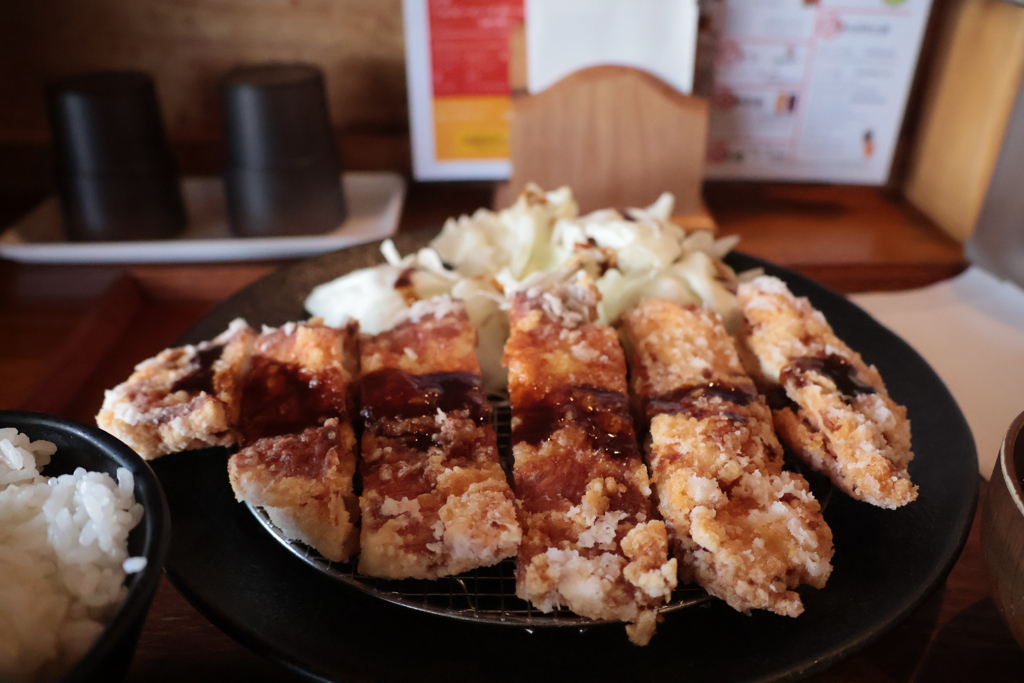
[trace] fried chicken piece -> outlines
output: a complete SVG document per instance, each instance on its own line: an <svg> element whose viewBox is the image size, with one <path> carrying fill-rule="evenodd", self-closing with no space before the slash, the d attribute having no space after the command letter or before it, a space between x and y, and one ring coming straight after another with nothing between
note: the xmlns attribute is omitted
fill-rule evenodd
<svg viewBox="0 0 1024 683"><path fill-rule="evenodd" d="M245 378L237 427L240 444L245 447L264 437L301 433L306 428L319 425L333 417L340 418L343 423L350 423L356 402L354 381L359 370L358 341L358 323L352 322L343 328L326 327L319 318L304 322L288 323L279 328L265 328L254 343L249 371Z"/></svg>
<svg viewBox="0 0 1024 683"><path fill-rule="evenodd" d="M739 336L744 363L768 395L778 436L807 464L829 476L833 483L853 498L892 510L916 499L918 492L906 470L912 458L910 428L905 408L892 400L876 367L868 365L835 334L820 311L815 310L806 298L796 298L781 280L765 275L739 286L738 297L744 316Z"/></svg>
<svg viewBox="0 0 1024 683"><path fill-rule="evenodd" d="M515 554L521 538L512 492L499 461L491 408L481 387L480 369L475 352L476 335L462 303L445 296L417 303L409 311L408 318L389 331L362 340L361 413L365 421L360 469L363 483L360 573L389 578L436 578L494 564Z"/></svg>
<svg viewBox="0 0 1024 683"><path fill-rule="evenodd" d="M250 369L244 381L238 427L241 450L230 458L227 472L237 499L261 507L287 538L303 541L331 561L346 561L358 549L358 503L352 487L356 467L355 438L352 422L355 400L355 376L358 372L358 326L355 322L343 328L326 327L318 318L302 323L288 323L278 329L265 328L254 342Z"/></svg>
<svg viewBox="0 0 1024 683"><path fill-rule="evenodd" d="M126 443L145 459L153 459L169 453L212 446L232 445L236 440L235 425L239 414L243 378L248 370L250 356L256 333L241 319L232 322L228 329L212 341L165 350L156 356L140 363L126 381L105 393L102 407L96 418L97 425Z"/></svg>
<svg viewBox="0 0 1024 683"><path fill-rule="evenodd" d="M803 476L782 470L782 449L773 431L770 411L739 363L736 350L718 314L712 310L649 299L624 317L622 333L631 357L631 382L637 409L651 429L647 447L658 508L667 524L683 582L694 581L738 610L765 609L794 618L804 610L795 588L805 583L821 589L831 573L832 534Z"/></svg>
<svg viewBox="0 0 1024 683"><path fill-rule="evenodd" d="M332 417L322 426L307 429L301 433L260 439L232 456L228 464L229 479L237 500L264 508L271 520L287 538L300 541L314 548L327 559L344 563L358 548L358 501L353 491L353 477L356 467L354 434L351 425Z"/></svg>
<svg viewBox="0 0 1024 683"><path fill-rule="evenodd" d="M504 362L509 369L515 487L524 534L517 563L517 594L546 613L562 605L587 618L626 621L629 639L637 645L647 644L654 633L658 607L668 599L676 585L677 562L669 557L665 523L651 518L649 477L640 455L628 406L625 360L613 329L593 323L598 294L590 279L580 274L574 280L515 294L510 311L511 335L505 347Z"/></svg>

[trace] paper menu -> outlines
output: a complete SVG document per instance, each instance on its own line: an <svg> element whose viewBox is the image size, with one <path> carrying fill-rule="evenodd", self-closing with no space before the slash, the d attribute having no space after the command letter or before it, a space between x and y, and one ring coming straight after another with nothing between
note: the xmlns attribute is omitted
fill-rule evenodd
<svg viewBox="0 0 1024 683"><path fill-rule="evenodd" d="M420 180L471 179L504 179L509 176L508 117L510 98L508 75L509 32L523 21L523 0L403 0L407 75L414 174Z"/></svg>
<svg viewBox="0 0 1024 683"><path fill-rule="evenodd" d="M883 184L887 179L932 0L701 0L701 33L695 91L708 97L711 104L706 178L766 179Z"/></svg>

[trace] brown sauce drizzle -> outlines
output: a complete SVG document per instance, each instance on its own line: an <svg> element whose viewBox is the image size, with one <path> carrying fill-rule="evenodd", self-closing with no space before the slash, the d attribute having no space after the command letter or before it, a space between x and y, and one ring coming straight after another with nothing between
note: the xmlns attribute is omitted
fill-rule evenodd
<svg viewBox="0 0 1024 683"><path fill-rule="evenodd" d="M624 394L591 386L563 386L532 405L514 406L512 415L519 420L512 429L512 444L527 443L536 446L560 429L571 424L576 426L584 432L594 448L602 451L615 458L640 457L635 432L628 412L628 400Z"/></svg>
<svg viewBox="0 0 1024 683"><path fill-rule="evenodd" d="M214 394L213 381L214 375L213 364L221 357L224 345L213 345L204 349L198 350L193 361L193 366L190 372L173 383L170 389L170 393L181 391L192 393L205 392L209 394Z"/></svg>
<svg viewBox="0 0 1024 683"><path fill-rule="evenodd" d="M867 384L858 378L856 368L844 358L834 353L823 357L815 357L811 356L795 358L783 369L779 381L784 384L791 380L797 386L804 386L807 382L801 375L808 372L815 372L832 380L836 387L845 398L851 399L858 395L876 393L875 388Z"/></svg>
<svg viewBox="0 0 1024 683"><path fill-rule="evenodd" d="M425 432L407 432L394 437L407 449L418 452L423 453L429 450L432 446L436 445L433 438L435 433L438 433L432 428Z"/></svg>
<svg viewBox="0 0 1024 683"><path fill-rule="evenodd" d="M344 419L347 413L348 391L339 391L333 377L308 371L295 364L278 361L258 355L253 358L252 365L243 390L239 429L243 446L260 438L300 432L307 427L315 426L326 418L337 417Z"/></svg>
<svg viewBox="0 0 1024 683"><path fill-rule="evenodd" d="M740 421L746 419L735 412L727 410L716 410L705 407L698 406L698 402L702 399L712 400L717 399L740 406L745 406L756 400L757 394L754 388L713 382L707 384L684 387L647 399L644 413L649 420L660 414L685 414L701 419L713 415L721 415L733 420Z"/></svg>
<svg viewBox="0 0 1024 683"><path fill-rule="evenodd" d="M788 397L784 388L778 385L772 385L765 393L766 400L769 407L773 410L783 410L788 408L794 412L799 412L799 406Z"/></svg>
<svg viewBox="0 0 1024 683"><path fill-rule="evenodd" d="M412 279L412 275L416 270L413 268L406 268L399 274L394 283L394 289L401 289L409 287L413 285Z"/></svg>
<svg viewBox="0 0 1024 683"><path fill-rule="evenodd" d="M402 295L408 305L411 305L417 301L417 298L412 277L416 270L415 268L409 267L400 272L393 285L394 289Z"/></svg>
<svg viewBox="0 0 1024 683"><path fill-rule="evenodd" d="M386 420L405 420L435 415L439 409L446 413L458 410L467 410L471 419L480 424L491 421L492 409L480 385L480 376L471 372L437 372L416 375L396 368L384 368L362 376L360 383L362 406L360 414L369 430Z"/></svg>

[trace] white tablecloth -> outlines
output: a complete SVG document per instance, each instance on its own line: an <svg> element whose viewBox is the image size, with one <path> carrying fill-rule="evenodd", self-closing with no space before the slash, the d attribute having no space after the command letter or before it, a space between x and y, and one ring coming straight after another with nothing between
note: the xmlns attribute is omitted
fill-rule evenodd
<svg viewBox="0 0 1024 683"><path fill-rule="evenodd" d="M980 268L971 267L959 276L921 289L892 293L870 293L853 295L849 298L913 346L932 366L948 386L968 420L978 449L980 471L986 478L990 476L1005 432L1016 415L1024 410L1024 291L1012 283L999 280Z"/></svg>

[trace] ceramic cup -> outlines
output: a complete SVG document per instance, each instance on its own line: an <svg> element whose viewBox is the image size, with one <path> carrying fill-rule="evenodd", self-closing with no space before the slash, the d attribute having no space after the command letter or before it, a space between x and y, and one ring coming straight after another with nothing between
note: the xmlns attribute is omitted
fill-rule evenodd
<svg viewBox="0 0 1024 683"><path fill-rule="evenodd" d="M983 511L981 538L984 555L990 571L993 599L1000 613L1020 645L1024 648L1024 483L1021 478L1024 473L1024 413L1021 413L1012 423L1004 438L996 464L990 480L988 494Z"/></svg>
<svg viewBox="0 0 1024 683"><path fill-rule="evenodd" d="M56 156L56 182L67 238L74 241L130 241L171 238L181 232L187 221L179 184L177 165L167 142L160 114L154 82L146 73L131 71L100 71L73 76L51 82L47 89L47 107Z"/></svg>
<svg viewBox="0 0 1024 683"><path fill-rule="evenodd" d="M337 228L346 218L346 208L340 182L341 165L329 119L321 71L312 65L291 63L248 66L230 71L221 82L228 164L225 174L227 203L233 234L245 237L320 234Z"/></svg>

